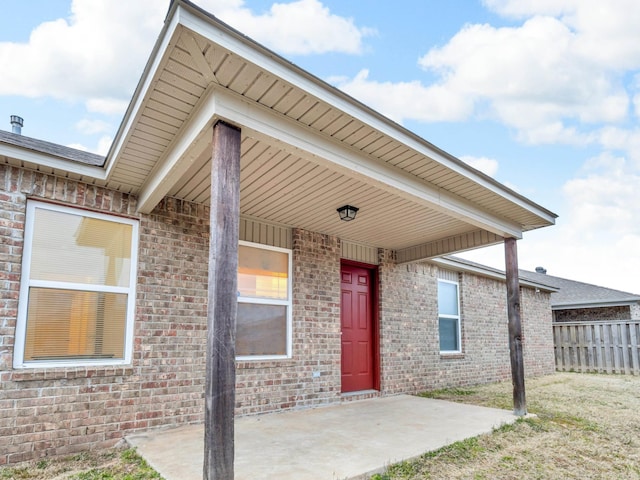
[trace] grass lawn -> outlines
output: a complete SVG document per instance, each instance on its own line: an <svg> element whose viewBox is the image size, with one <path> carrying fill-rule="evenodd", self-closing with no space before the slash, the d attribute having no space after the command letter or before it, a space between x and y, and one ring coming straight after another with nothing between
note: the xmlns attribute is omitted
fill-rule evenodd
<svg viewBox="0 0 640 480"><path fill-rule="evenodd" d="M424 454L419 459L390 466L385 473L372 476L370 480L434 479L640 479L640 377L560 373L554 375L526 381L528 411L536 414L536 418L527 418L484 435L453 444L437 451ZM48 459L0 469L0 480L14 479L83 480L144 480L161 478L131 449L115 449L109 451L81 454L66 458ZM425 392L423 396L511 410L511 383L507 382L470 388Z"/></svg>
<svg viewBox="0 0 640 480"><path fill-rule="evenodd" d="M142 480L163 479L160 475L156 472L132 449L114 448L114 449L97 452L89 452L71 456L30 462L15 466L0 468L0 479L4 480L35 479L60 480Z"/></svg>
<svg viewBox="0 0 640 480"><path fill-rule="evenodd" d="M559 373L554 375L526 381L528 411L537 417L520 420L512 425L504 426L489 434L462 441L436 451L425 454L418 459L390 466L386 473L372 476L372 480L423 479L640 479L640 377L622 376ZM423 393L428 397L499 408L512 409L512 388L509 382L462 389L452 389Z"/></svg>

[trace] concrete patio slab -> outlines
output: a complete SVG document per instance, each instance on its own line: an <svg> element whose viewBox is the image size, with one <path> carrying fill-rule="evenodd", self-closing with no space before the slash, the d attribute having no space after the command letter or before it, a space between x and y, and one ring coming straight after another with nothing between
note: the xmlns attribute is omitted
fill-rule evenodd
<svg viewBox="0 0 640 480"><path fill-rule="evenodd" d="M277 479L282 480L341 480L381 471L391 463L415 457L457 441L491 431L495 427L515 421L517 417L508 411L403 395L345 403L340 405L237 418L235 432L235 478L239 480ZM126 440L167 480L202 480L203 450L203 425L190 425L129 436Z"/></svg>

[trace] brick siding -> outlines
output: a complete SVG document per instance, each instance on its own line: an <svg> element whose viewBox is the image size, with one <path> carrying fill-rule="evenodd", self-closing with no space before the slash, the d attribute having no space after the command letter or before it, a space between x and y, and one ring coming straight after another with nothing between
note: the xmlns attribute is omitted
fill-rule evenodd
<svg viewBox="0 0 640 480"><path fill-rule="evenodd" d="M537 376L551 374L555 372L554 344L551 309L550 304L550 293L528 288L521 288L521 308L523 343L523 352L525 363L525 376Z"/></svg>
<svg viewBox="0 0 640 480"><path fill-rule="evenodd" d="M87 184L0 164L0 263L3 267L0 273L0 465L28 460L54 454L65 454L78 452L91 448L101 448L113 445L127 430L149 427L152 423L147 417L146 409L140 408L143 397L150 404L150 395L141 392L139 369L128 367L82 368L12 370L14 337L18 305L26 201L28 197L58 202L108 213L133 215L136 207L135 198Z"/></svg>
<svg viewBox="0 0 640 480"><path fill-rule="evenodd" d="M206 340L208 232L208 207L165 198L150 215L136 215L136 198L90 185L0 164L0 422L0 465L113 445L127 433L152 427L202 422ZM292 359L237 362L236 413L250 414L331 404L353 399L500 380L509 378L505 283L469 274L460 274L462 322L462 355L440 356L437 313L437 267L427 263L396 266L392 251L379 250L378 287L381 393L344 397L340 395L340 239L295 228L293 232L293 332ZM17 314L26 198L44 199L104 212L134 216L140 219L137 301L132 365L120 367L12 369L13 339ZM554 372L549 295L523 288L523 318L527 375Z"/></svg>
<svg viewBox="0 0 640 480"><path fill-rule="evenodd" d="M633 319L630 306L613 306L611 307L604 307L582 308L575 309L557 310L553 312L554 320L558 322L600 321L625 320ZM640 316L636 316L635 318L640 318Z"/></svg>
<svg viewBox="0 0 640 480"><path fill-rule="evenodd" d="M337 238L294 228L293 235L293 319L292 358L272 361L240 361L237 365L236 407L239 414L261 413L278 410L330 404L340 401L340 288L339 284L340 244Z"/></svg>

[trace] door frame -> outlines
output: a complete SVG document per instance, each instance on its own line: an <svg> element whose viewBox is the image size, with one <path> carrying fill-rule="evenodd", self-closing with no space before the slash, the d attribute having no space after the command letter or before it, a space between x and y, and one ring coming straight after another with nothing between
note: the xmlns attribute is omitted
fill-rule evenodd
<svg viewBox="0 0 640 480"><path fill-rule="evenodd" d="M378 266L346 259L340 259L340 279L343 265L354 266L368 270L371 276L371 299L372 325L371 325L373 336L372 340L373 368L373 390L381 391L380 364L380 332L379 309L380 287L379 282ZM342 319L340 319L341 328L342 333Z"/></svg>

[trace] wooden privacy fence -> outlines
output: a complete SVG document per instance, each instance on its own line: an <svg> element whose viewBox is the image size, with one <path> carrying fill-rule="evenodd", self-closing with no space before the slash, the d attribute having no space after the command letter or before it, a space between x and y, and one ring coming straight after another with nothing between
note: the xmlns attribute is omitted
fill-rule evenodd
<svg viewBox="0 0 640 480"><path fill-rule="evenodd" d="M627 320L625 321L578 322L559 322L553 324L556 370L561 371L612 373L640 375L640 320Z"/></svg>

